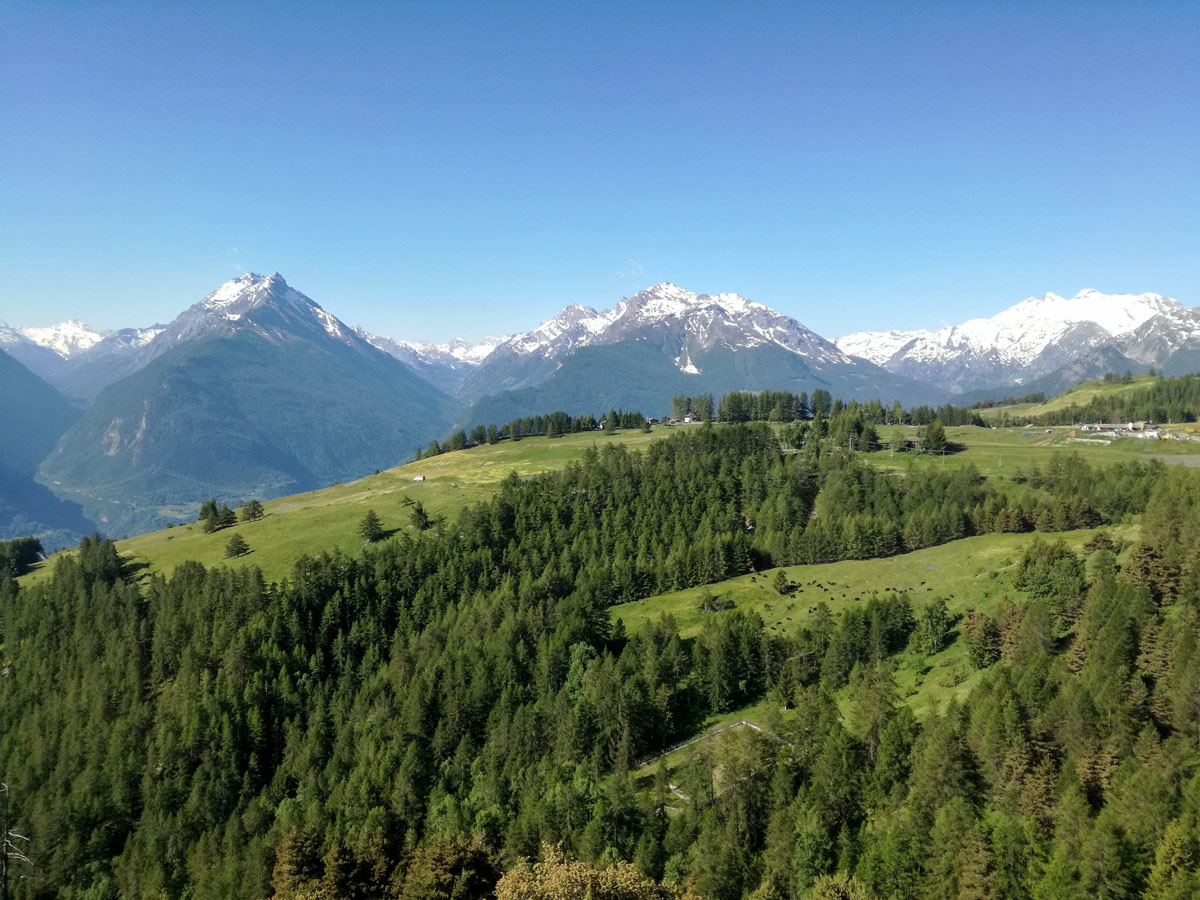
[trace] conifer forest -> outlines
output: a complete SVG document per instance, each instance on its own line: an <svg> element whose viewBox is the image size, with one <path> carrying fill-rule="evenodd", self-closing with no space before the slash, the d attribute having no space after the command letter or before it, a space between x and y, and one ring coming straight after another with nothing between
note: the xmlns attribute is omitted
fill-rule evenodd
<svg viewBox="0 0 1200 900"><path fill-rule="evenodd" d="M604 444L557 472L506 480L494 496L430 527L371 537L359 550L298 558L289 577L267 583L250 556L211 568L187 562L168 574L137 571L110 541L92 537L54 561L52 576L20 583L29 547L5 547L0 585L0 769L6 823L30 863L6 857L4 899L343 900L350 898L711 898L715 900L1189 900L1200 892L1200 472L1146 460L1099 464L1062 451L1000 483L970 465L917 464L886 472L862 459L891 411L839 405L771 425L735 396L719 406L747 424L699 425L635 450ZM950 613L933 574L923 596L874 585L844 611L818 604L786 634L719 595L721 581L750 574L786 595L789 578L775 568L891 557L987 534L1027 534L1010 598L992 609ZM931 711L914 712L896 689L897 674L960 641L978 678ZM701 628L685 635L669 613L635 629L609 614L613 605L711 585ZM754 727L734 727L655 759L750 706L760 711ZM713 399L679 397L673 412L712 411ZM797 410L800 399L779 393L763 401L770 409ZM1068 545L1057 533L1091 528L1086 545Z"/></svg>

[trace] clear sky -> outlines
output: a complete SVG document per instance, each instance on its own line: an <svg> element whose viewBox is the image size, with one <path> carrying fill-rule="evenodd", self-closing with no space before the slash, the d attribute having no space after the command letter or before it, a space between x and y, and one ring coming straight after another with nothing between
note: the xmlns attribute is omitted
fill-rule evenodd
<svg viewBox="0 0 1200 900"><path fill-rule="evenodd" d="M573 301L603 308L649 284L668 279L697 292L733 291L780 309L829 337L864 328L931 327L993 312L1044 291L1157 291L1200 306L1200 2L965 3L514 3L151 3L6 1L0 17L0 320L31 326L75 316L103 328L165 321L240 271L277 272L344 320L397 338L468 338L529 328Z"/></svg>

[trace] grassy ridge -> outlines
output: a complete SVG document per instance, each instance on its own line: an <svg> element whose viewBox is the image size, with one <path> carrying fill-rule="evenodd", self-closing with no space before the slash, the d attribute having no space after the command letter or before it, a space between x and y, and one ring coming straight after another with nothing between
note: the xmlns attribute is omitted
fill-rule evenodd
<svg viewBox="0 0 1200 900"><path fill-rule="evenodd" d="M996 614L1004 599L1022 600L1028 597L1012 585L1016 567L1026 546L1037 536L1044 540L1064 540L1076 553L1100 529L1127 543L1136 539L1137 527L1128 525L1053 534L999 534L974 537L885 559L850 560L827 564L782 568L795 588L795 596L781 595L770 586L775 570L614 606L610 613L611 621L621 620L631 635L663 615L673 615L684 638L699 634L709 613L699 611L697 602L705 591L732 599L740 610L759 613L769 632L781 634L800 628L812 618L811 608L823 601L835 615L866 600L873 593L906 592L916 611L932 598L944 599L955 617L972 610ZM919 718L944 709L952 699L963 700L984 674L969 663L964 639L958 637L934 657L918 657L910 651L900 655L893 675L898 694ZM746 720L770 731L773 720L784 721L795 713L772 708L769 697L750 705L707 720L698 736L709 734L719 747L744 735L727 726ZM670 781L679 781L684 767L700 747L692 743L640 768L635 783L640 791L651 790L654 770L662 765ZM844 716L849 710L845 690L839 700Z"/></svg>
<svg viewBox="0 0 1200 900"><path fill-rule="evenodd" d="M1040 403L1023 403L980 410L980 414L986 419L998 418L1003 412L1016 419L1025 416L1032 418L1047 413L1065 409L1073 405L1086 406L1097 398L1126 393L1148 387L1162 380L1157 376L1134 376L1131 383L1107 382L1100 379L1081 382L1073 387Z"/></svg>
<svg viewBox="0 0 1200 900"><path fill-rule="evenodd" d="M562 468L581 457L587 448L614 442L637 448L667 436L673 429L658 427L648 434L637 431L575 434L553 439L539 437L472 448L405 465L355 481L264 503L266 515L261 521L236 525L252 550L236 564L259 566L269 581L286 577L298 555L334 551L357 552L363 544L355 531L367 509L375 509L388 533L409 527L412 503L420 501L431 515L452 518L464 507L490 498L510 471L523 476ZM984 476L1005 478L1037 461L1043 463L1057 450L1078 452L1091 464L1159 456L1200 460L1200 444L1165 441L1118 440L1106 445L1073 442L1076 429L997 429L963 426L946 428L947 439L965 448L946 457L883 450L864 454L865 460L882 469L904 470L910 465L975 465ZM146 570L168 574L186 559L210 565L225 564L224 549L231 530L207 534L195 523L118 541L119 552ZM884 426L879 429L881 441L917 434L917 429L904 426ZM40 580L52 567L52 563L33 571L25 580ZM416 475L425 475L425 482L412 482Z"/></svg>

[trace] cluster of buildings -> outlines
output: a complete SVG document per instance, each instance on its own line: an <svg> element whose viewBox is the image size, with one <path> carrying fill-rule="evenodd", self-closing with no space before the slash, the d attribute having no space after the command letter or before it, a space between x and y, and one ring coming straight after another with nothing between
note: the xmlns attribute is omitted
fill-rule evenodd
<svg viewBox="0 0 1200 900"><path fill-rule="evenodd" d="M1175 436L1152 423L1144 422L1129 422L1127 423L1092 423L1081 426L1081 431L1104 437L1130 437L1151 440L1162 440L1171 439Z"/></svg>

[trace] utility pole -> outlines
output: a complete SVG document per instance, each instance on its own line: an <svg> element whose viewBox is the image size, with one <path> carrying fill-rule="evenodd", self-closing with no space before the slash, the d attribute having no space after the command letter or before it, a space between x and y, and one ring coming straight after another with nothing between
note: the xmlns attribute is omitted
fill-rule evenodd
<svg viewBox="0 0 1200 900"><path fill-rule="evenodd" d="M13 842L19 840L28 843L29 839L9 829L9 789L7 784L0 782L0 900L10 900L11 896L9 886L10 860L16 860L32 866L32 863L22 850Z"/></svg>

